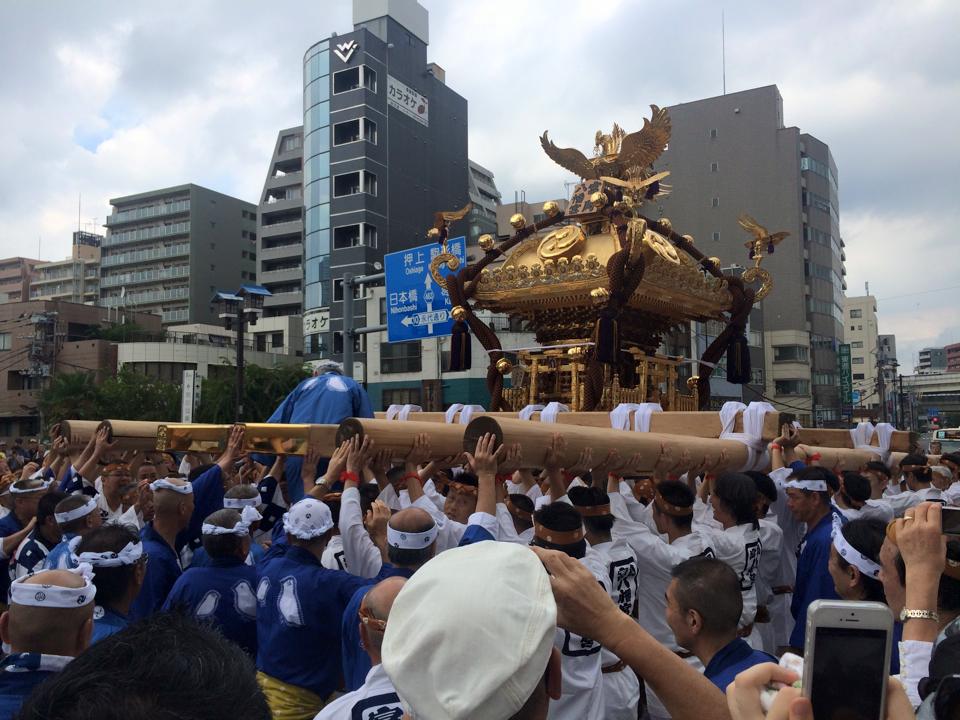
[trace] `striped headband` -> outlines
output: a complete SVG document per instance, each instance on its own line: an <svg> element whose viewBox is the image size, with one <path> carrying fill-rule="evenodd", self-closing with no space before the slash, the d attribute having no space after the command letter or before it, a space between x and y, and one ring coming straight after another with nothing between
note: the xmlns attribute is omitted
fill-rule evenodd
<svg viewBox="0 0 960 720"><path fill-rule="evenodd" d="M97 509L97 504L93 498L88 497L83 505L68 511L55 513L54 516L57 523L63 525L78 519L84 517Z"/></svg>

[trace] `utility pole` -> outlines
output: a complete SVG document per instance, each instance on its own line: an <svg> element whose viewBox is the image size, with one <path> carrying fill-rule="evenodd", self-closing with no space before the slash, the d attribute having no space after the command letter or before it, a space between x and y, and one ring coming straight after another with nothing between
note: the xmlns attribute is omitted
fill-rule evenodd
<svg viewBox="0 0 960 720"><path fill-rule="evenodd" d="M386 325L378 325L355 328L354 305L354 288L385 280L385 274L381 273L359 276L354 276L349 273L344 273L343 280L343 355L344 376L353 377L354 340L361 335L385 331Z"/></svg>
<svg viewBox="0 0 960 720"><path fill-rule="evenodd" d="M888 422L887 414L887 410L885 394L884 375L883 367L878 367L877 377L881 407L881 422Z"/></svg>
<svg viewBox="0 0 960 720"><path fill-rule="evenodd" d="M239 306L236 316L236 372L235 405L235 422L243 422L244 365L245 315L242 306Z"/></svg>
<svg viewBox="0 0 960 720"><path fill-rule="evenodd" d="M907 429L906 420L904 413L904 402L903 379L903 375L899 373L898 382L899 386L898 401L900 421L901 429L905 430Z"/></svg>
<svg viewBox="0 0 960 720"><path fill-rule="evenodd" d="M241 422L243 418L245 329L248 325L253 326L263 311L263 302L265 297L272 295L270 291L259 285L245 284L235 293L217 292L212 301L217 308L219 318L224 322L224 326L228 331L233 329L236 333L236 370L235 393L235 422Z"/></svg>

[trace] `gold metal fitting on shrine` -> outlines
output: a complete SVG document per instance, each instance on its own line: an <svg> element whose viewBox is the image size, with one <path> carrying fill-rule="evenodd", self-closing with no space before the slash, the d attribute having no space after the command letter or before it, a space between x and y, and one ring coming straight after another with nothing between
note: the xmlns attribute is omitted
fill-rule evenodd
<svg viewBox="0 0 960 720"><path fill-rule="evenodd" d="M694 237L691 235L687 234L682 236L683 240L687 241L689 244L694 245L695 243Z"/></svg>
<svg viewBox="0 0 960 720"><path fill-rule="evenodd" d="M633 205L629 201L625 200L619 200L613 203L613 207L614 209L626 214L632 211Z"/></svg>
<svg viewBox="0 0 960 720"><path fill-rule="evenodd" d="M560 211L559 204L555 201L550 200L544 203L543 207L543 211L547 216L551 218L556 216Z"/></svg>
<svg viewBox="0 0 960 720"><path fill-rule="evenodd" d="M480 249L486 252L493 248L494 244L494 240L491 234L484 234L479 237L478 242Z"/></svg>
<svg viewBox="0 0 960 720"><path fill-rule="evenodd" d="M498 372L502 375L507 375L512 371L513 367L512 363L506 358L502 358L497 361L495 366Z"/></svg>
<svg viewBox="0 0 960 720"><path fill-rule="evenodd" d="M590 201L597 210L607 205L609 199L605 193L601 191L598 191L591 194Z"/></svg>
<svg viewBox="0 0 960 720"><path fill-rule="evenodd" d="M524 228L526 224L526 221L523 215L519 213L516 213L511 216L510 221L511 226L518 230Z"/></svg>
<svg viewBox="0 0 960 720"><path fill-rule="evenodd" d="M672 222L668 217L663 217L658 220L658 222L663 233L668 235L673 229Z"/></svg>
<svg viewBox="0 0 960 720"><path fill-rule="evenodd" d="M440 235L440 230L434 227L429 229L427 233L427 238L433 240L437 240Z"/></svg>
<svg viewBox="0 0 960 720"><path fill-rule="evenodd" d="M698 385L699 379L699 375L693 375L687 379L686 384L688 389L691 390L695 389Z"/></svg>
<svg viewBox="0 0 960 720"><path fill-rule="evenodd" d="M458 305L451 308L451 317L456 321L462 321L466 319L467 315L467 310L462 306Z"/></svg>

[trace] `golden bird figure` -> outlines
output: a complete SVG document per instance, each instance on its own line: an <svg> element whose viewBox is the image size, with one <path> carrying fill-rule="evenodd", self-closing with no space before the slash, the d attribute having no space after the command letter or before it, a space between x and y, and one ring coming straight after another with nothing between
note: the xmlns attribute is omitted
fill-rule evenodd
<svg viewBox="0 0 960 720"><path fill-rule="evenodd" d="M762 258L764 245L766 245L767 254L772 254L776 246L791 233L783 231L770 234L767 228L761 225L750 215L743 213L737 218L740 226L753 235L753 239L744 243L745 247L750 250L752 259Z"/></svg>
<svg viewBox="0 0 960 720"><path fill-rule="evenodd" d="M650 174L652 165L664 151L670 139L671 123L667 111L651 104L652 115L637 132L626 134L618 125L614 125L612 134L608 135L598 131L595 140L598 156L592 159L587 158L582 152L574 148L559 148L549 139L547 130L540 138L543 149L553 161L584 179L598 179L605 176L621 179L643 180Z"/></svg>
<svg viewBox="0 0 960 720"><path fill-rule="evenodd" d="M434 224L427 234L428 238L436 241L445 247L448 236L448 229L453 222L463 219L473 209L473 202L468 202L464 207L458 210L448 211L439 211L434 214Z"/></svg>

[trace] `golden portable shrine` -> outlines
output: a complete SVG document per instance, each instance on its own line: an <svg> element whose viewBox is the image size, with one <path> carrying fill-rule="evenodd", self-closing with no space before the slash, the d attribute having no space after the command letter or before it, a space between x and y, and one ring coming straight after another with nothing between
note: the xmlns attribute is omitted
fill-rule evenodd
<svg viewBox="0 0 960 720"><path fill-rule="evenodd" d="M656 172L653 165L669 143L671 129L668 111L651 105L652 114L640 130L629 134L615 124L610 135L597 131L592 159L574 148L558 148L545 133L539 140L548 157L581 178L565 212L554 201L543 204L544 219L529 226L519 213L510 218L515 234L499 242L487 234L478 239L483 257L464 268L445 248L450 226L470 210L438 213L428 236L444 246L431 265L432 276L449 292L454 320L450 371L469 368L471 335L476 337L490 357L486 381L493 411L519 410L525 406L560 401L574 411L610 410L621 403L659 402L666 411L707 409L710 398L709 378L717 362L727 354L727 380L741 385L750 379L750 364L745 329L751 307L772 289L772 278L760 263L788 233L771 233L746 214L739 221L752 238L746 243L755 264L739 277L721 272L719 259L699 252L692 236L678 233L667 218L652 219L641 213L645 204L667 192L666 172ZM700 359L697 373L679 388L679 367L686 360L656 354L664 335L690 321L719 321L725 326ZM541 346L518 350L512 363L494 331L476 316L475 310L487 310L521 319ZM439 271L444 264L453 272L443 278Z"/></svg>

